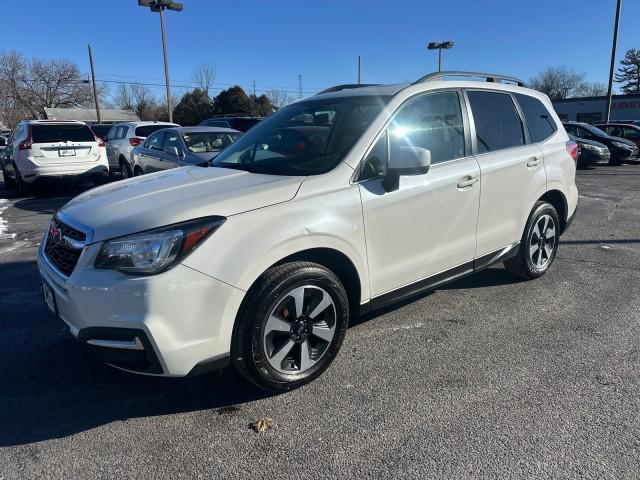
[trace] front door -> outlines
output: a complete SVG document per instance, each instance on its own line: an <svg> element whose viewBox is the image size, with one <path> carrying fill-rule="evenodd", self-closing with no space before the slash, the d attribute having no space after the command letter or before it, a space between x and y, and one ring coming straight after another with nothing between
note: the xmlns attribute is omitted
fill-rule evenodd
<svg viewBox="0 0 640 480"><path fill-rule="evenodd" d="M399 289L429 278L457 267L469 268L476 251L476 226L480 194L479 169L476 160L469 154L459 93L455 91L439 91L415 97L402 106L387 129L378 140L365 159L359 186L362 198L372 297L384 298ZM401 142L430 150L431 166L427 174L400 176L398 190L387 192L382 186L389 149L387 143Z"/></svg>

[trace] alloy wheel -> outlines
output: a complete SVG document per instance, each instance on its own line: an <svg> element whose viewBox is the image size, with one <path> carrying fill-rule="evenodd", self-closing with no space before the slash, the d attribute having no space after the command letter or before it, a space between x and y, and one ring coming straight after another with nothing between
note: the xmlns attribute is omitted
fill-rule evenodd
<svg viewBox="0 0 640 480"><path fill-rule="evenodd" d="M305 285L293 289L286 294L272 310L263 329L263 345L267 360L272 368L281 373L290 374L298 374L308 370L318 363L325 354L335 335L336 325L336 306L330 294L322 288L314 285Z"/></svg>
<svg viewBox="0 0 640 480"><path fill-rule="evenodd" d="M539 269L545 268L550 261L556 244L557 230L554 219L549 214L544 214L535 222L530 239L529 246L529 256L532 265Z"/></svg>

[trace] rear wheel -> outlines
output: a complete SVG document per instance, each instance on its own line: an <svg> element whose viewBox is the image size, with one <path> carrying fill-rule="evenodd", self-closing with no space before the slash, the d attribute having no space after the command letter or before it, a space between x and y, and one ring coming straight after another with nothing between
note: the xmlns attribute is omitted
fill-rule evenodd
<svg viewBox="0 0 640 480"><path fill-rule="evenodd" d="M4 165L2 165L2 171L4 182L6 187L14 187L15 185L15 180L10 178L9 177L7 173L6 169Z"/></svg>
<svg viewBox="0 0 640 480"><path fill-rule="evenodd" d="M141 167L137 166L134 169L134 176L140 176L144 174L144 173Z"/></svg>
<svg viewBox="0 0 640 480"><path fill-rule="evenodd" d="M22 178L19 170L17 166L13 164L14 173L15 177L15 185L17 193L22 196L28 194L31 188L31 186L25 182Z"/></svg>
<svg viewBox="0 0 640 480"><path fill-rule="evenodd" d="M346 333L349 311L347 295L339 279L325 267L311 262L291 262L268 269L249 292L236 321L232 343L232 362L242 375L261 388L271 391L287 391L303 385L318 377L329 367L339 350Z"/></svg>
<svg viewBox="0 0 640 480"><path fill-rule="evenodd" d="M120 162L120 167L122 178L125 179L132 177L132 173L130 168L127 162L123 159L121 159Z"/></svg>
<svg viewBox="0 0 640 480"><path fill-rule="evenodd" d="M528 219L521 241L520 249L518 255L504 262L505 268L514 275L524 279L535 279L545 274L550 267L555 257L557 251L560 232L559 216L555 208L548 202L538 201Z"/></svg>

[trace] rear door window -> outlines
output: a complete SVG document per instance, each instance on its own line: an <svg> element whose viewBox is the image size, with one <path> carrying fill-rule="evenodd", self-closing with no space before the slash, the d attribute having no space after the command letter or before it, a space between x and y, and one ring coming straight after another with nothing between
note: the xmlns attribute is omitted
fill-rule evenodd
<svg viewBox="0 0 640 480"><path fill-rule="evenodd" d="M525 144L524 130L522 122L510 95L498 92L471 90L467 92L475 124L478 153L483 153L521 146Z"/></svg>
<svg viewBox="0 0 640 480"><path fill-rule="evenodd" d="M623 127L624 133L624 138L632 139L636 140L640 139L640 131L630 127Z"/></svg>
<svg viewBox="0 0 640 480"><path fill-rule="evenodd" d="M96 142L93 133L87 125L65 124L33 124L31 128L33 143L52 143L69 141L70 142Z"/></svg>
<svg viewBox="0 0 640 480"><path fill-rule="evenodd" d="M145 144L145 147L152 150L157 150L162 151L162 147L163 141L165 134L164 132L160 132L155 134L151 135Z"/></svg>
<svg viewBox="0 0 640 480"><path fill-rule="evenodd" d="M532 96L521 94L514 94L523 112L531 138L533 142L540 142L546 139L554 133L557 129L554 121L548 110L540 100Z"/></svg>

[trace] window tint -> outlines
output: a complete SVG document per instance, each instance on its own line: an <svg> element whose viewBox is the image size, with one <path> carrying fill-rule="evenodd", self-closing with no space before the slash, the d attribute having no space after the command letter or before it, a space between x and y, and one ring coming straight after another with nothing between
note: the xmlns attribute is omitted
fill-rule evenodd
<svg viewBox="0 0 640 480"><path fill-rule="evenodd" d="M129 127L125 125L120 127L119 128L116 138L119 139L124 139L126 138Z"/></svg>
<svg viewBox="0 0 640 480"><path fill-rule="evenodd" d="M496 92L478 91L467 91L475 123L478 153L493 151L524 145L525 143L523 126L510 95Z"/></svg>
<svg viewBox="0 0 640 480"><path fill-rule="evenodd" d="M162 145L164 136L164 132L159 132L159 133L151 135L145 144L145 147L149 149L158 150L162 150Z"/></svg>
<svg viewBox="0 0 640 480"><path fill-rule="evenodd" d="M78 142L95 141L94 134L87 125L79 124L33 124L31 128L33 143L49 143L69 141L74 142Z"/></svg>
<svg viewBox="0 0 640 480"><path fill-rule="evenodd" d="M624 133L624 137L630 139L640 139L640 131L632 128L630 127L623 127Z"/></svg>
<svg viewBox="0 0 640 480"><path fill-rule="evenodd" d="M454 92L438 92L421 96L411 101L401 108L389 127L390 139L394 143L401 142L410 146L420 147L429 150L431 154L431 163L434 164L465 156L465 149L464 128L458 94Z"/></svg>
<svg viewBox="0 0 640 480"><path fill-rule="evenodd" d="M172 130L166 131L166 139L164 143L164 151L171 154L174 154L173 148L177 148L180 153L182 149L180 144L179 135L176 131Z"/></svg>
<svg viewBox="0 0 640 480"><path fill-rule="evenodd" d="M553 134L556 130L555 123L550 114L542 102L536 98L528 95L520 94L515 94L517 100L522 110L528 127L531 138L533 142L539 142L544 140Z"/></svg>
<svg viewBox="0 0 640 480"><path fill-rule="evenodd" d="M220 125L223 126L228 127L245 132L256 124L260 122L260 119L234 119L229 122L225 122L224 121L225 125Z"/></svg>
<svg viewBox="0 0 640 480"><path fill-rule="evenodd" d="M135 137L147 137L157 130L170 127L172 125L160 124L151 124L153 125L138 126L135 130Z"/></svg>

